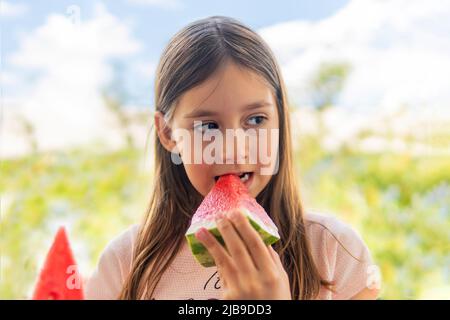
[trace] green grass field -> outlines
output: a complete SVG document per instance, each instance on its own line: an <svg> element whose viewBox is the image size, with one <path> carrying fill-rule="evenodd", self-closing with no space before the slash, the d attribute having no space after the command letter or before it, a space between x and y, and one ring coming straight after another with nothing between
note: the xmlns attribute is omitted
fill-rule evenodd
<svg viewBox="0 0 450 320"><path fill-rule="evenodd" d="M302 148L296 148L295 158L305 206L333 213L356 228L370 247L374 259L381 269L383 278L382 299L406 298L448 298L450 277L450 158L445 156L426 156L416 157L406 154L369 154L353 151L347 148L332 152L321 150L314 139L302 139ZM68 226L69 235L82 273L87 274L93 270L100 253L110 239L132 223L138 222L146 207L151 185L151 172L143 169L144 150L128 149L111 153L96 151L92 148L59 152L41 153L19 159L1 161L0 191L2 195L1 244L1 270L0 299L28 298L43 259L51 243L53 235L59 225L64 224Z"/></svg>

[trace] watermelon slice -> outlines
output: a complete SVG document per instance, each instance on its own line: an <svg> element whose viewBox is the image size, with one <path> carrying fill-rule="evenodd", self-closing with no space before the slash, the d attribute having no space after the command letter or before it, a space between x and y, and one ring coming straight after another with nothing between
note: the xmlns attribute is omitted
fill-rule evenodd
<svg viewBox="0 0 450 320"><path fill-rule="evenodd" d="M217 228L215 220L217 216L222 214L231 210L241 210L247 217L252 225L262 238L266 245L270 245L279 240L278 230L276 226L265 211L249 193L247 188L241 181L237 175L229 174L220 177L213 188L204 199L192 217L191 224L186 233L186 237L191 250L197 261L204 267L210 267L215 265L214 260L207 250L196 238L195 234L199 229L203 227L207 229L217 238L220 243L225 244Z"/></svg>
<svg viewBox="0 0 450 320"><path fill-rule="evenodd" d="M80 300L84 299L81 279L78 273L77 266L72 253L64 227L61 227L56 234L54 241L47 255L45 262L38 279L33 296L33 300Z"/></svg>

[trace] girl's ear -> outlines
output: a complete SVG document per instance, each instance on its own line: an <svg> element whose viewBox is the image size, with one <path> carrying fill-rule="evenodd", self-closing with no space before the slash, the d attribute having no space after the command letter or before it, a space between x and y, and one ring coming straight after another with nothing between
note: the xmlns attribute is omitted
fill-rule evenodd
<svg viewBox="0 0 450 320"><path fill-rule="evenodd" d="M163 114L159 111L157 111L154 116L154 121L156 129L159 139L164 148L170 152L172 152L176 146L176 142L171 138L171 130L166 121Z"/></svg>

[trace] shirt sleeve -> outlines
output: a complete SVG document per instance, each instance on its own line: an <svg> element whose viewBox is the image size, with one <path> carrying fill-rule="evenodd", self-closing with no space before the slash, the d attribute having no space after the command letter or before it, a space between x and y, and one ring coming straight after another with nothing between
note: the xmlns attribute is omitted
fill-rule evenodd
<svg viewBox="0 0 450 320"><path fill-rule="evenodd" d="M352 228L348 224L337 221L332 230L326 230L327 238L326 243L329 261L331 266L333 266L333 291L332 298L340 300L350 299L365 288L372 288L372 283L373 279L372 272L374 267L369 249L359 234Z"/></svg>
<svg viewBox="0 0 450 320"><path fill-rule="evenodd" d="M118 236L109 243L101 254L97 267L86 282L85 297L90 300L117 300L122 288L124 281L128 274L130 268L134 242L134 240L138 230L137 225L131 227Z"/></svg>
<svg viewBox="0 0 450 320"><path fill-rule="evenodd" d="M122 277L120 267L120 262L112 247L107 247L101 254L98 265L91 276L87 281L85 293L86 299L91 300L112 300L117 299L121 289L122 283Z"/></svg>

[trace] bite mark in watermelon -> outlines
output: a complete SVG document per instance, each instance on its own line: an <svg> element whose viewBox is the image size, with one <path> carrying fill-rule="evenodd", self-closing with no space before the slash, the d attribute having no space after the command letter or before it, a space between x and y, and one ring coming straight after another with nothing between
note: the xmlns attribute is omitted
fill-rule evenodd
<svg viewBox="0 0 450 320"><path fill-rule="evenodd" d="M280 239L277 228L264 209L249 193L247 187L243 184L238 176L230 174L219 177L215 185L204 199L192 217L191 224L185 235L193 255L200 264L205 267L210 267L215 265L214 259L207 250L195 236L195 234L200 228L204 227L215 236L218 241L224 245L224 241L216 225L216 217L232 210L239 210L247 217L254 228L259 234L266 245L271 245Z"/></svg>
<svg viewBox="0 0 450 320"><path fill-rule="evenodd" d="M82 300L84 297L82 286L82 281L79 275L77 267L64 227L61 227L56 234L54 241L46 257L45 262L38 279L32 299L37 300Z"/></svg>

